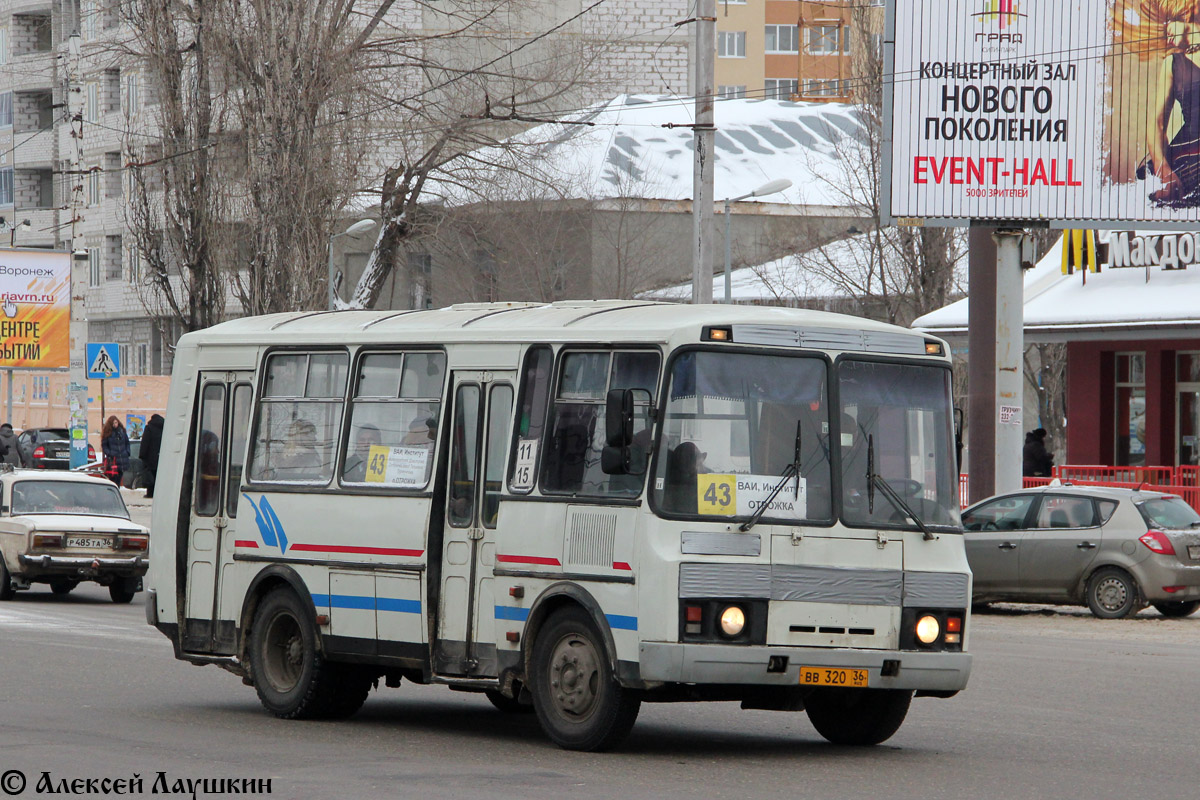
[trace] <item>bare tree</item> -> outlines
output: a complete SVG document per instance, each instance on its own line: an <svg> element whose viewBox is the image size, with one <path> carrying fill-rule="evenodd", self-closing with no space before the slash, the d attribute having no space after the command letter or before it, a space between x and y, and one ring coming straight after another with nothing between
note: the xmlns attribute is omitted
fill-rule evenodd
<svg viewBox="0 0 1200 800"><path fill-rule="evenodd" d="M219 177L217 144L225 132L225 119L219 102L214 102L211 67L216 0L135 0L124 5L125 20L134 34L127 51L139 60L154 98L154 116L159 135L131 137L127 144L132 169L131 196L126 215L136 248L145 267L147 290L141 298L152 316L165 316L177 320L185 332L207 327L221 320L226 300L218 232L229 220Z"/></svg>
<svg viewBox="0 0 1200 800"><path fill-rule="evenodd" d="M356 192L366 159L360 136L366 128L361 101L377 72L368 45L395 0L280 3L276 0L220 0L224 23L218 45L236 91L230 93L231 112L242 140L240 180L232 186L243 188L244 269L234 272L234 287L244 309L251 315L325 306L327 296L325 247L339 212Z"/></svg>
<svg viewBox="0 0 1200 800"><path fill-rule="evenodd" d="M391 109L390 133L398 149L394 163L383 174L380 207L382 225L364 271L346 307L372 308L393 269L398 245L423 232L421 203L449 197L463 205L479 198L471 193L486 185L500 159L509 170L522 170L522 151L530 151L529 143L510 138L515 132L570 111L612 78L598 67L611 44L600 36L579 36L585 16L604 1L592 0L552 25L528 16L540 7L515 0L457 0L446 9L426 8L426 25L435 32L418 41L398 36L390 53L417 79L399 82L398 92L382 93L379 99ZM483 162L475 154L486 149L492 156ZM435 183L438 191L430 197L426 190Z"/></svg>

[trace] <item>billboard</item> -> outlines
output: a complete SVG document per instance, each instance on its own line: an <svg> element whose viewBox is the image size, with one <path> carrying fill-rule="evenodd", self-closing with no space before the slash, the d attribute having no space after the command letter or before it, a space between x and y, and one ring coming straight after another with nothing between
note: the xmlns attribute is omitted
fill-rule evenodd
<svg viewBox="0 0 1200 800"><path fill-rule="evenodd" d="M901 223L963 224L967 220L1047 220L1054 227L1115 227L1110 222L1137 222L1141 228L1189 228L1200 220L1200 0L895 0L889 8L887 44L891 51L884 75L888 90L884 137L887 160L883 181L884 215Z"/></svg>
<svg viewBox="0 0 1200 800"><path fill-rule="evenodd" d="M71 255L66 252L0 249L0 367L55 368L67 369L69 365Z"/></svg>

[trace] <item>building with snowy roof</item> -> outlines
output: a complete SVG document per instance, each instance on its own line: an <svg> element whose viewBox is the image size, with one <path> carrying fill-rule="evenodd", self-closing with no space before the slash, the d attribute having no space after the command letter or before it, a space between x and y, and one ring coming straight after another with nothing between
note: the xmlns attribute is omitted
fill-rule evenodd
<svg viewBox="0 0 1200 800"><path fill-rule="evenodd" d="M1072 265L1061 240L1024 278L1024 329L1026 343L1063 342L1068 346L1067 400L1068 450L1072 463L1141 466L1187 466L1200 462L1200 233L1154 234L1125 231L1098 234L1096 270ZM969 297L917 319L914 327L966 344Z"/></svg>
<svg viewBox="0 0 1200 800"><path fill-rule="evenodd" d="M432 219L429 234L407 244L407 262L384 292L382 303L401 308L469 301L631 297L647 289L676 282L691 274L693 141L691 101L669 96L623 95L603 104L527 130L500 144L471 153L448 164L424 189L425 209ZM744 195L773 180L788 177L793 185L784 192L734 203L731 224L735 263L760 263L797 249L797 242L810 246L841 238L852 228L865 226L861 206L849 201L844 170L858 166L845 156L863 147L863 130L853 107L838 104L739 99L717 101L714 180L717 210L713 271L723 270L724 244L720 212L724 198Z"/></svg>

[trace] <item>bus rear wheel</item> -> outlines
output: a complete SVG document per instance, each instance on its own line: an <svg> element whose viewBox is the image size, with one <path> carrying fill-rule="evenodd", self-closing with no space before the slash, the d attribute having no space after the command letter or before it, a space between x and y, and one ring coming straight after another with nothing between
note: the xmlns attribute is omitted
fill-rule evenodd
<svg viewBox="0 0 1200 800"><path fill-rule="evenodd" d="M579 607L558 610L550 617L534 643L532 667L533 678L531 687L534 707L541 726L550 739L565 750L598 751L608 749L620 743L632 729L640 709L640 697L617 684L601 637L589 616Z"/></svg>
<svg viewBox="0 0 1200 800"><path fill-rule="evenodd" d="M278 588L269 593L260 604L255 614L248 654L251 675L262 705L278 717L287 719L342 718L352 716L365 701L373 682L374 674L353 665L341 665L327 661L319 650L316 629L308 609L291 588Z"/></svg>
<svg viewBox="0 0 1200 800"><path fill-rule="evenodd" d="M875 745L887 740L899 729L905 718L912 699L912 692L904 690L861 689L849 688L822 688L814 691L805 701L805 709L813 726L822 737L834 744L858 746Z"/></svg>

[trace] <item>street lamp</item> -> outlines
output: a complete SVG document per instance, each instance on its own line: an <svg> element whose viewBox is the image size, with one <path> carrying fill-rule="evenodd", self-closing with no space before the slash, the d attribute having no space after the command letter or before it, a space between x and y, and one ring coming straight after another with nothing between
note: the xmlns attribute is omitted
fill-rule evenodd
<svg viewBox="0 0 1200 800"><path fill-rule="evenodd" d="M731 235L730 226L731 204L748 198L769 195L782 191L790 187L793 182L789 179L784 178L771 181L744 195L725 199L724 204L725 238L724 295L724 303L731 304Z"/></svg>
<svg viewBox="0 0 1200 800"><path fill-rule="evenodd" d="M29 219L24 219L19 225L15 225L11 228L10 235L10 246L15 247L15 234L17 229L20 228L27 231L33 226Z"/></svg>
<svg viewBox="0 0 1200 800"><path fill-rule="evenodd" d="M332 311L335 307L336 296L335 281L335 269L333 253L333 244L335 239L344 236L356 237L373 229L379 224L373 219L362 219L349 226L345 231L331 235L328 244L328 272L327 276L328 298L328 309Z"/></svg>

